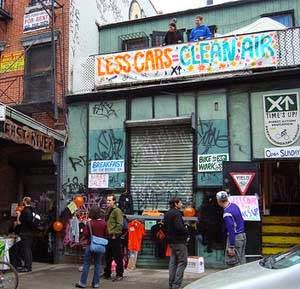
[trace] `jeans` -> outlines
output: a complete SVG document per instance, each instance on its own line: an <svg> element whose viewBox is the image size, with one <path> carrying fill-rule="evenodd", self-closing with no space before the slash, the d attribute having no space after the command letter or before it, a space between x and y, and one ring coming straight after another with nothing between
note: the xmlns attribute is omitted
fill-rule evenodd
<svg viewBox="0 0 300 289"><path fill-rule="evenodd" d="M183 280L184 271L187 265L187 255L188 257L187 246L184 244L170 244L171 250L171 255L169 265L169 288L172 289L176 289L180 288Z"/></svg>
<svg viewBox="0 0 300 289"><path fill-rule="evenodd" d="M32 252L33 236L31 235L20 235L21 239L20 250L23 254L24 260L24 266L26 269L31 271L32 269Z"/></svg>
<svg viewBox="0 0 300 289"><path fill-rule="evenodd" d="M91 262L91 258L94 257L94 274L92 284L93 287L99 287L100 279L100 274L101 258L103 254L99 253L92 253L89 246L87 246L85 250L83 266L83 269L80 280L80 285L83 286L87 286L87 280L89 272L89 270Z"/></svg>
<svg viewBox="0 0 300 289"><path fill-rule="evenodd" d="M116 263L116 276L121 277L123 277L123 275L124 270L123 263L122 242L121 244L122 240L118 237L115 239L109 239L109 242L106 249L106 253L105 258L106 256L106 261L105 274L104 272L105 277L110 277L111 275L111 266L113 259Z"/></svg>

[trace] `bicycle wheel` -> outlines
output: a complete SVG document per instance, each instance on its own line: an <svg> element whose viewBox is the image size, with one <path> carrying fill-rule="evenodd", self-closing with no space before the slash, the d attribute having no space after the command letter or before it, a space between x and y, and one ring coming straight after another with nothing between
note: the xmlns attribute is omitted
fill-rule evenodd
<svg viewBox="0 0 300 289"><path fill-rule="evenodd" d="M19 280L18 278L18 274L14 267L10 264L5 262L0 261L0 289L17 289L18 287Z"/></svg>

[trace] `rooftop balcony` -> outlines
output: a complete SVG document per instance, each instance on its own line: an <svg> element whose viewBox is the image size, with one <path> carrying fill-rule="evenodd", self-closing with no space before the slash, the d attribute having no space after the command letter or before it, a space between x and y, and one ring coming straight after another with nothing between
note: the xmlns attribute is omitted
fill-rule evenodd
<svg viewBox="0 0 300 289"><path fill-rule="evenodd" d="M300 66L300 28L294 28L277 31L270 31L248 34L228 36L195 42L159 47L153 47L148 49L128 51L110 54L92 56L76 61L74 67L74 93L81 93L104 89L144 84L194 80L198 78L205 79L210 79L226 77L232 77L245 74L249 75L264 71L271 71Z"/></svg>

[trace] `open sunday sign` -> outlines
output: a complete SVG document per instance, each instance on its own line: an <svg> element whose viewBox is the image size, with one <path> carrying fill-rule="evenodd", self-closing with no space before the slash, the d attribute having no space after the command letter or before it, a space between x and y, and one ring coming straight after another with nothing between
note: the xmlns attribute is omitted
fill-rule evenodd
<svg viewBox="0 0 300 289"><path fill-rule="evenodd" d="M276 32L267 32L254 34L219 38L192 43L186 43L135 51L102 55L96 56L95 61L95 82L96 86L101 86L113 84L143 81L149 81L207 74L266 67L276 66L278 62L278 42Z"/></svg>

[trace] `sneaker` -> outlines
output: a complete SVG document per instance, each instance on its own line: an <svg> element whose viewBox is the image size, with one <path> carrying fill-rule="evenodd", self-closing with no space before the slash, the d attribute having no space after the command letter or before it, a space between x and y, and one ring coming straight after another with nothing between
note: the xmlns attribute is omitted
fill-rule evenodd
<svg viewBox="0 0 300 289"><path fill-rule="evenodd" d="M98 284L96 284L91 286L94 288L99 288L101 286Z"/></svg>
<svg viewBox="0 0 300 289"><path fill-rule="evenodd" d="M76 283L75 286L77 288L85 288L87 287L80 284L81 283Z"/></svg>
<svg viewBox="0 0 300 289"><path fill-rule="evenodd" d="M115 282L118 281L122 281L123 280L123 276L117 276L111 281Z"/></svg>

